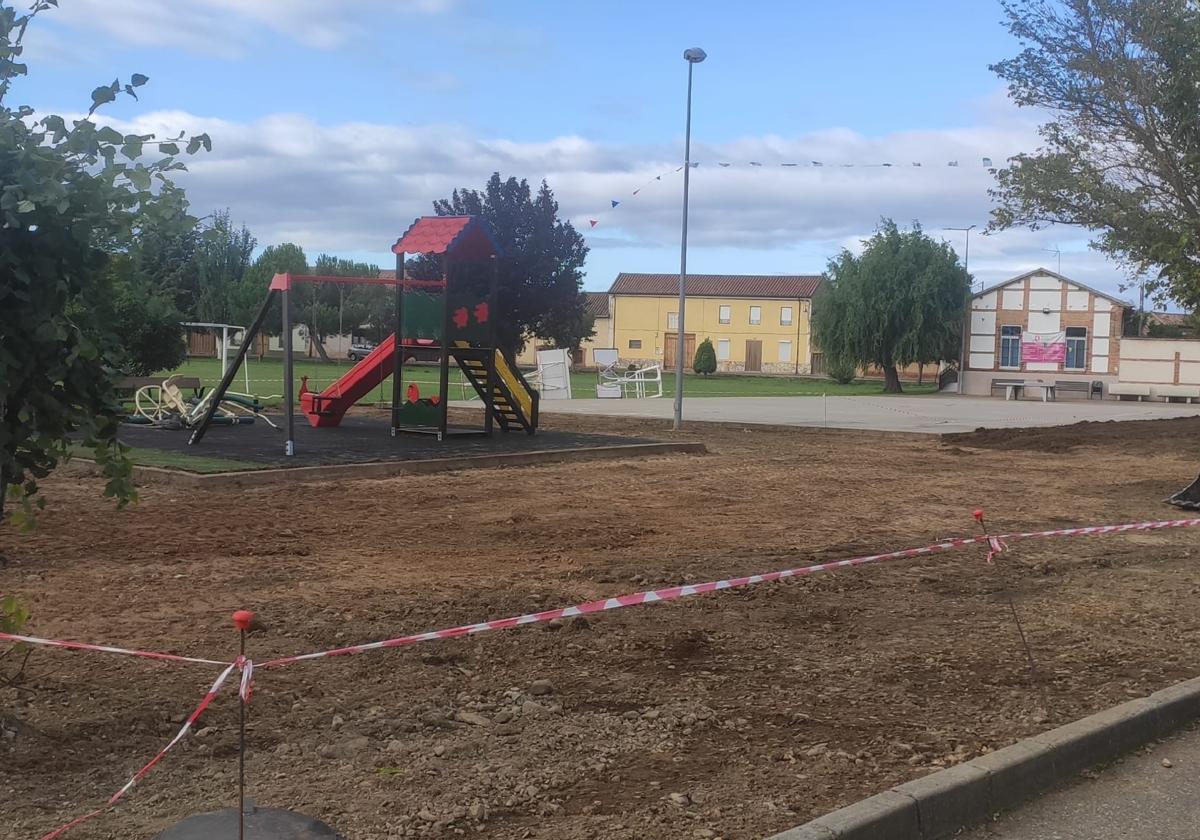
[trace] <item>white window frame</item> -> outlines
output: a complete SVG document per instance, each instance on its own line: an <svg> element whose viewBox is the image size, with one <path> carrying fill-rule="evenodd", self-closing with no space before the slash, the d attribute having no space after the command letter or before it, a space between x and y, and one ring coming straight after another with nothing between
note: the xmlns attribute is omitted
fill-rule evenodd
<svg viewBox="0 0 1200 840"><path fill-rule="evenodd" d="M730 305L719 305L718 318L720 324L731 324L732 316Z"/></svg>
<svg viewBox="0 0 1200 840"><path fill-rule="evenodd" d="M678 312L667 312L667 329L669 330L678 331Z"/></svg>
<svg viewBox="0 0 1200 840"><path fill-rule="evenodd" d="M730 359L731 349L731 339L718 339L716 346L716 357L718 361L727 361Z"/></svg>
<svg viewBox="0 0 1200 840"><path fill-rule="evenodd" d="M792 326L794 322L794 318L793 307L789 306L781 306L780 311L780 326Z"/></svg>
<svg viewBox="0 0 1200 840"><path fill-rule="evenodd" d="M749 306L749 319L748 323L751 325L761 325L762 317L762 306Z"/></svg>
<svg viewBox="0 0 1200 840"><path fill-rule="evenodd" d="M1079 371L1083 371L1087 370L1087 344L1088 338L1087 331L1087 327L1069 327L1065 330L1067 334L1066 337L1067 352L1064 362L1064 370ZM1081 346L1077 354L1079 363L1076 367L1069 364L1072 355L1071 350L1073 343L1079 343ZM1083 336L1070 336L1071 330L1083 330Z"/></svg>
<svg viewBox="0 0 1200 840"><path fill-rule="evenodd" d="M1021 344L1023 337L1023 326L1010 324L1000 326L999 369L1004 370L1020 370L1021 362ZM1016 365L1004 365L1005 353L1005 342L1015 340L1016 344ZM1003 332L1007 329L1015 329L1018 331L1015 336L1006 336Z"/></svg>
<svg viewBox="0 0 1200 840"><path fill-rule="evenodd" d="M778 343L778 361L781 363L788 363L792 362L792 341L790 340L780 340Z"/></svg>

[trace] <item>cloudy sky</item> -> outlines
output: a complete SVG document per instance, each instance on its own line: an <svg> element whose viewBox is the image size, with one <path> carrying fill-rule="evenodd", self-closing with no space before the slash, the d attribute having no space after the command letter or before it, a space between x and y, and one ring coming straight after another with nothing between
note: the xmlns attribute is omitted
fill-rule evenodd
<svg viewBox="0 0 1200 840"><path fill-rule="evenodd" d="M856 247L882 216L922 226L963 252L964 234L944 228L987 225L991 177L982 163L1036 148L1037 115L1011 107L988 64L1016 52L994 0L860 0L855 4L794 2L609 2L415 0L61 0L62 9L45 14L27 40L31 73L11 97L46 112L75 113L86 106L91 87L140 71L151 78L137 103L126 99L105 110L106 120L141 131L210 133L214 149L191 160L184 182L198 215L226 206L252 229L261 246L293 240L313 255L323 251L390 264L389 245L412 220L457 186L481 186L491 172L550 183L565 214L588 239L587 288L606 289L617 272L679 270L686 46L702 46L710 56L695 72L689 269L696 272L816 273L841 247ZM970 270L986 284L1043 265L1118 294L1124 275L1088 248L1086 232L1061 229L970 236Z"/></svg>

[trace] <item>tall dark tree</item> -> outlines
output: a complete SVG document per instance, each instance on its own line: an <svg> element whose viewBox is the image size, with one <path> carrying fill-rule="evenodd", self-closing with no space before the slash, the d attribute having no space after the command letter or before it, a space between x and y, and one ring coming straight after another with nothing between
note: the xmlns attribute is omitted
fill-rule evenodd
<svg viewBox="0 0 1200 840"><path fill-rule="evenodd" d="M951 248L924 235L918 224L910 231L900 231L892 220L884 220L859 257L846 250L828 264L827 281L813 303L813 335L816 345L833 361L861 366L875 365L884 371L886 393L902 391L897 367L917 363L923 364L958 358L966 302L970 294L970 278Z"/></svg>
<svg viewBox="0 0 1200 840"><path fill-rule="evenodd" d="M498 266L502 319L498 327L500 346L517 353L531 335L550 340L561 347L573 349L593 333L591 320L585 313L582 291L583 266L588 250L582 237L569 222L558 218L558 204L546 181L533 196L528 181L493 174L482 191L464 188L453 192L451 198L433 202L437 215L476 215L488 221L504 253Z"/></svg>
<svg viewBox="0 0 1200 840"><path fill-rule="evenodd" d="M1040 129L1043 145L1037 152L1019 155L998 172L992 228L1079 225L1096 233L1094 247L1122 262L1134 274L1148 275L1145 289L1155 298L1171 297L1193 309L1200 305L1200 113L1200 8L1194 0L1002 0L1008 28L1023 46L1019 55L991 67L1008 84L1010 97L1019 105L1046 111L1051 117Z"/></svg>

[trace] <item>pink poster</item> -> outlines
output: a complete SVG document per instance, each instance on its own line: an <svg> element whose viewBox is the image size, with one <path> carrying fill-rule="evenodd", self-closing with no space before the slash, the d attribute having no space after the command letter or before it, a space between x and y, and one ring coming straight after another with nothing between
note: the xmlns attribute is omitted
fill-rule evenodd
<svg viewBox="0 0 1200 840"><path fill-rule="evenodd" d="M1025 333L1022 338L1022 361L1028 363L1064 363L1066 358L1066 339L1064 331L1049 333Z"/></svg>

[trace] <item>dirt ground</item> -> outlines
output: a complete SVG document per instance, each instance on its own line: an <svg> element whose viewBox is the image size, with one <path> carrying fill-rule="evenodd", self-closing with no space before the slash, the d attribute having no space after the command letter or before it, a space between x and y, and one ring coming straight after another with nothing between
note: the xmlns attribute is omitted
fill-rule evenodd
<svg viewBox="0 0 1200 840"><path fill-rule="evenodd" d="M247 784L258 803L302 810L357 840L403 837L580 838L758 838L890 786L1200 672L1198 535L1191 530L1018 544L994 567L976 549L597 615L559 627L536 626L260 672L251 711ZM147 485L135 507L115 513L94 479L55 478L44 483L51 503L34 534L0 534L0 592L16 592L34 612L28 632L223 658L237 653L228 614L239 606L258 610L270 627L249 642L255 660L377 639L672 583L692 582L916 545L972 531L971 510L980 505L998 530L1176 517L1161 500L1195 476L1200 459L1200 419L962 435L944 442L810 431L696 427L710 455L458 473L239 492L194 492ZM30 839L102 803L171 736L216 673L207 666L161 664L86 653L37 651L20 686L0 689L0 836ZM186 740L117 809L67 834L74 838L149 838L185 815L230 805L236 793L236 705L227 691ZM661 424L550 416L563 429L665 436ZM1037 679L1027 669L1005 593L1012 592L1037 662Z"/></svg>

